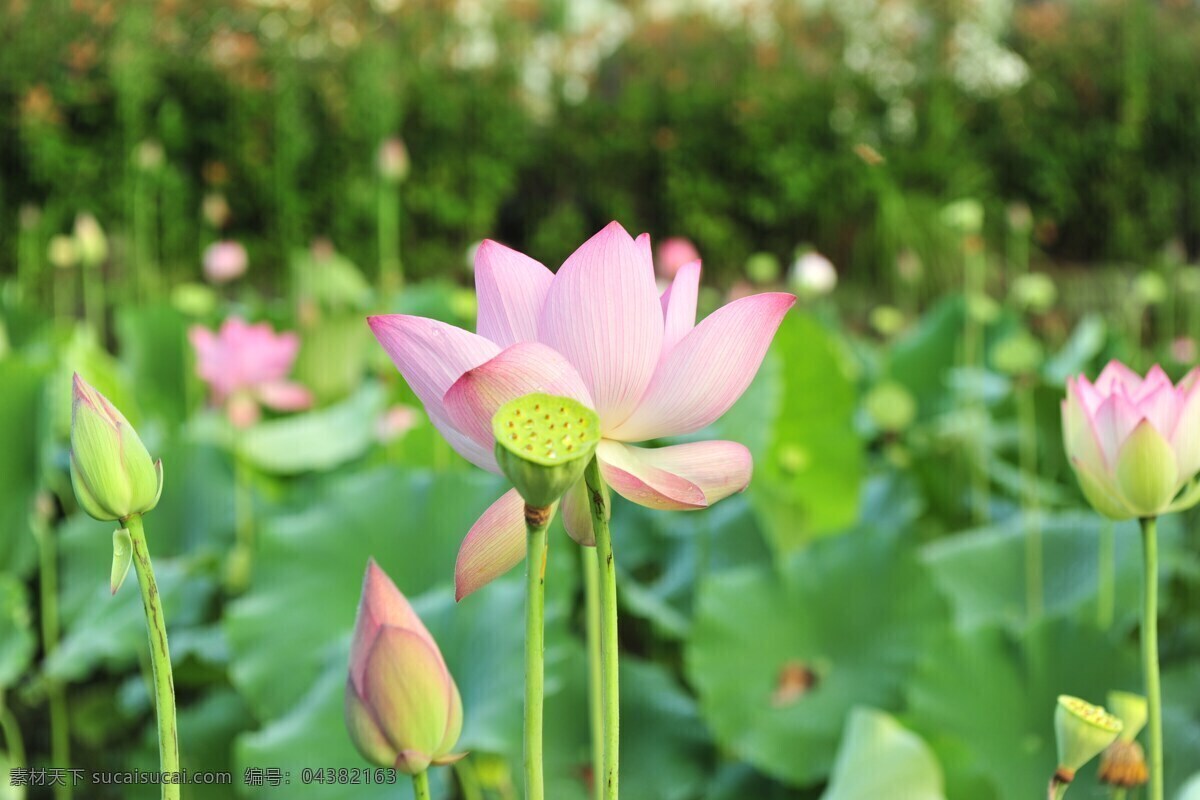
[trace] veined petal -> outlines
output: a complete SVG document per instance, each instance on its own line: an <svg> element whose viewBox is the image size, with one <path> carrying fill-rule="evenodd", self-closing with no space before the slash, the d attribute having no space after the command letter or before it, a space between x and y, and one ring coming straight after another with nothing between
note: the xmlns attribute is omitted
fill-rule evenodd
<svg viewBox="0 0 1200 800"><path fill-rule="evenodd" d="M693 261L684 265L677 271L671 284L663 293L661 299L664 315L664 332L660 361L665 358L671 351L695 326L698 290L701 271L701 262Z"/></svg>
<svg viewBox="0 0 1200 800"><path fill-rule="evenodd" d="M1116 464L1120 449L1125 440L1142 418L1123 393L1119 391L1104 398L1093 417L1093 424L1107 463L1112 469Z"/></svg>
<svg viewBox="0 0 1200 800"><path fill-rule="evenodd" d="M459 376L496 355L500 349L496 344L480 336L432 319L405 315L378 315L367 318L371 329L422 403L431 421L456 451L476 465L493 472L498 472L493 454L454 428L445 414L442 402L445 393Z"/></svg>
<svg viewBox="0 0 1200 800"><path fill-rule="evenodd" d="M1088 465L1093 471L1102 472L1107 471L1107 462L1091 418L1084 406L1080 395L1073 380L1068 380L1066 395L1061 404L1064 446L1069 458L1076 458Z"/></svg>
<svg viewBox="0 0 1200 800"><path fill-rule="evenodd" d="M502 347L525 341L536 339L538 318L554 274L539 262L519 252L491 240L484 240L478 247L475 258L475 280L478 302L477 333Z"/></svg>
<svg viewBox="0 0 1200 800"><path fill-rule="evenodd" d="M352 680L347 680L344 702L344 719L352 740L366 759L377 766L392 767L395 760L395 750L381 730L372 711L366 706L359 695L359 690Z"/></svg>
<svg viewBox="0 0 1200 800"><path fill-rule="evenodd" d="M1134 393L1140 386L1143 379L1138 374L1118 360L1113 359L1103 369L1094 384L1095 388L1102 396L1112 394L1118 386L1122 387L1130 394Z"/></svg>
<svg viewBox="0 0 1200 800"><path fill-rule="evenodd" d="M1193 389L1187 391L1174 429L1169 440L1177 460L1181 478L1190 478L1200 471L1200 390Z"/></svg>
<svg viewBox="0 0 1200 800"><path fill-rule="evenodd" d="M749 485L753 465L752 455L744 445L733 441L709 440L655 448L646 448L620 445L629 457L634 457L644 464L679 477L695 485L702 491L707 506L743 490Z"/></svg>
<svg viewBox="0 0 1200 800"><path fill-rule="evenodd" d="M517 565L525 556L527 544L524 516L524 502L515 489L511 489L494 502L475 523L464 539L458 554L455 570L456 600L460 601L467 596Z"/></svg>
<svg viewBox="0 0 1200 800"><path fill-rule="evenodd" d="M1176 427L1181 405L1181 397L1167 378L1165 383L1157 382L1151 390L1144 391L1151 379L1148 378L1134 403L1139 414L1150 421L1163 436L1168 436Z"/></svg>
<svg viewBox="0 0 1200 800"><path fill-rule="evenodd" d="M1169 389L1173 388L1172 382L1160 365L1155 364L1150 369L1135 390L1129 392L1131 401L1140 406L1143 400L1164 387Z"/></svg>
<svg viewBox="0 0 1200 800"><path fill-rule="evenodd" d="M1076 459L1071 462L1083 494L1096 511L1111 519L1122 520L1133 518L1137 515L1122 500L1113 480L1092 471L1080 461Z"/></svg>
<svg viewBox="0 0 1200 800"><path fill-rule="evenodd" d="M600 442L596 452L602 476L609 485L626 499L651 508L671 510L688 510L706 507L708 502L703 489L691 481L659 466L647 454L654 452L643 448L636 448L614 441L605 439Z"/></svg>
<svg viewBox="0 0 1200 800"><path fill-rule="evenodd" d="M495 444L492 427L492 418L503 403L531 393L540 392L572 398L591 408L592 400L582 379L566 358L548 346L535 342L522 342L509 347L488 361L464 373L445 394L443 404L450 423L490 452Z"/></svg>
<svg viewBox="0 0 1200 800"><path fill-rule="evenodd" d="M449 707L447 701L453 682L435 645L415 632L397 628L385 627L380 630L370 654L364 677L364 702L373 711L381 731L397 752L416 750L429 760L444 738Z"/></svg>
<svg viewBox="0 0 1200 800"><path fill-rule="evenodd" d="M432 637L405 597L386 573L370 558L365 572L351 648L350 679L352 686L360 693L364 691L362 680L369 654L380 629L384 626L388 626L410 630L433 641Z"/></svg>
<svg viewBox="0 0 1200 800"><path fill-rule="evenodd" d="M591 510L589 492L585 482L582 478L565 494L561 503L563 525L568 535L580 545L591 547L595 547L595 539L592 524Z"/></svg>
<svg viewBox="0 0 1200 800"><path fill-rule="evenodd" d="M637 441L695 431L716 420L741 396L755 375L778 327L795 301L794 296L784 293L764 293L740 299L719 309L700 323L675 346L659 366L651 383L633 415L605 435L623 441Z"/></svg>
<svg viewBox="0 0 1200 800"><path fill-rule="evenodd" d="M605 428L616 425L629 416L650 383L660 354L663 332L663 316L654 279L648 241L645 246L637 244L620 225L613 222L585 243L569 257L555 276L539 318L538 339L559 351L575 366L589 390Z"/></svg>

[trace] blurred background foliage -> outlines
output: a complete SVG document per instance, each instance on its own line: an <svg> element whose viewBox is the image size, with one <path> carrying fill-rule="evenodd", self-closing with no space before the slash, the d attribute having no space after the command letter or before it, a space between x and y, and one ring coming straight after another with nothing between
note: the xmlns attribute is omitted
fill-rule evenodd
<svg viewBox="0 0 1200 800"><path fill-rule="evenodd" d="M705 261L701 314L745 292L784 287L800 294L753 385L727 416L696 436L744 441L756 459L751 489L708 510L682 515L617 504L626 796L634 800L879 800L1014 800L1040 795L1054 765L1052 699L1064 691L1100 703L1109 689L1137 690L1138 541L1134 524L1107 525L1085 506L1062 451L1058 407L1066 377L1118 357L1142 370L1158 361L1177 378L1197 361L1200 13L1192 2L941 0L609 2L436 0L0 1L0 709L0 767L154 768L156 757L141 611L130 587L108 597L109 528L78 512L67 472L71 372L79 371L124 411L165 466L163 501L146 519L172 633L185 767L232 771L238 797L404 798L407 788L305 782L303 768L363 766L344 733L340 703L362 569L374 555L425 617L464 693L468 759L435 775L440 799L503 800L520 797L521 586L515 574L454 605L451 570L460 537L501 486L453 454L362 323L366 313L404 312L474 327L471 250L486 235L554 266L606 222L692 240ZM1163 520L1163 631L1169 792L1177 800L1200 763L1200 542L1195 512ZM548 785L555 800L585 800L591 782L578 550L556 527L548 592ZM238 318L298 336L290 378L310 391L311 409L241 417L198 376L195 331ZM0 784L0 798L70 798L71 791ZM77 787L86 799L153 797L155 790ZM245 785L247 768L279 768L287 786ZM185 798L229 798L230 788L190 786ZM1086 769L1071 794L1105 796ZM837 268L812 267L815 248Z"/></svg>

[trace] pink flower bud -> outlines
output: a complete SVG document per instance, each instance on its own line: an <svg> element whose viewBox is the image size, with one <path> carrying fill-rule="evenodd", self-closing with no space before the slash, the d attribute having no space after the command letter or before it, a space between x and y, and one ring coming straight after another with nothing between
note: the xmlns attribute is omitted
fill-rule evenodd
<svg viewBox="0 0 1200 800"><path fill-rule="evenodd" d="M345 720L351 738L362 755L371 763L413 774L426 770L430 764L448 764L463 756L451 752L461 733L463 712L460 694L435 641L394 583L372 559L368 563L353 637L345 699Z"/></svg>
<svg viewBox="0 0 1200 800"><path fill-rule="evenodd" d="M682 237L672 237L664 240L658 248L656 265L658 276L661 280L668 281L672 280L681 267L691 262L700 260L700 255L691 241Z"/></svg>
<svg viewBox="0 0 1200 800"><path fill-rule="evenodd" d="M203 270L206 278L212 283L226 283L235 279L244 274L248 266L248 255L243 245L235 241L226 240L216 242L208 246L203 255Z"/></svg>

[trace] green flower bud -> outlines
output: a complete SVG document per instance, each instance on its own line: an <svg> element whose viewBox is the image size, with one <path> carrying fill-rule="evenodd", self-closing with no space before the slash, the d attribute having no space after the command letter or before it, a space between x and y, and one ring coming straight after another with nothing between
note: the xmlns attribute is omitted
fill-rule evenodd
<svg viewBox="0 0 1200 800"><path fill-rule="evenodd" d="M573 399L538 393L523 396L502 405L493 418L497 463L529 507L546 508L558 501L582 476L600 438L599 419L595 412Z"/></svg>
<svg viewBox="0 0 1200 800"><path fill-rule="evenodd" d="M865 410L870 418L880 430L890 433L898 433L908 428L916 418L917 406L915 398L904 386L894 381L884 381L871 389L864 401Z"/></svg>
<svg viewBox="0 0 1200 800"><path fill-rule="evenodd" d="M72 412L70 468L75 495L82 509L91 516L100 520L115 520L150 511L157 505L162 489L161 461L151 461L149 454L136 432L121 413L99 392L75 373Z"/></svg>
<svg viewBox="0 0 1200 800"><path fill-rule="evenodd" d="M1055 715L1055 725L1060 771L1066 771L1071 775L1102 752L1114 741L1122 729L1122 722L1103 708L1071 696L1059 695Z"/></svg>
<svg viewBox="0 0 1200 800"><path fill-rule="evenodd" d="M74 229L74 237L80 262L85 267L95 267L101 265L108 257L108 243L105 233L94 216L89 213L81 213L76 217Z"/></svg>
<svg viewBox="0 0 1200 800"><path fill-rule="evenodd" d="M1024 375L1034 372L1040 365L1044 356L1041 344L1034 336L1024 330L1010 335L996 344L992 350L992 358L996 367L1000 372L1010 375Z"/></svg>
<svg viewBox="0 0 1200 800"><path fill-rule="evenodd" d="M1020 307L1033 313L1043 313L1052 309L1057 299L1057 289L1052 279L1043 273L1029 273L1017 277L1013 282L1010 293L1013 300Z"/></svg>
<svg viewBox="0 0 1200 800"><path fill-rule="evenodd" d="M984 208L979 201L969 198L953 202L944 207L941 212L941 216L943 223L953 230L965 235L977 234L982 230L984 219Z"/></svg>

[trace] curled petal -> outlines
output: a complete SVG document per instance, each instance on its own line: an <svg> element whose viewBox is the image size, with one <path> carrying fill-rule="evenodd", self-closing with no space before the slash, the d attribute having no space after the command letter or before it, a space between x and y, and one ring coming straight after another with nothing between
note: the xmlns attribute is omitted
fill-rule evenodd
<svg viewBox="0 0 1200 800"><path fill-rule="evenodd" d="M1181 478L1190 478L1200 471L1200 391L1192 390L1185 395L1176 426L1170 437L1170 444L1175 453Z"/></svg>
<svg viewBox="0 0 1200 800"><path fill-rule="evenodd" d="M623 421L633 410L651 380L660 353L663 331L663 316L654 279L648 244L640 246L615 221L582 245L560 268L549 290L539 320L538 339L559 351L575 366L589 390L605 428Z"/></svg>
<svg viewBox="0 0 1200 800"><path fill-rule="evenodd" d="M710 424L733 405L753 379L782 320L796 300L792 295L781 293L764 293L737 300L719 309L700 323L675 346L658 367L653 380L632 416L605 435L623 441L637 441L692 432Z"/></svg>
<svg viewBox="0 0 1200 800"><path fill-rule="evenodd" d="M1069 457L1083 462L1094 472L1102 473L1108 469L1106 459L1091 417L1084 406L1083 401L1074 381L1068 381L1067 394L1061 405L1063 427L1064 447Z"/></svg>
<svg viewBox="0 0 1200 800"><path fill-rule="evenodd" d="M446 392L459 376L496 355L501 349L491 341L453 326L435 320L405 315L380 315L367 318L371 329L422 403L433 424L459 453L476 465L493 472L498 471L492 453L455 429L446 416L442 401Z"/></svg>
<svg viewBox="0 0 1200 800"><path fill-rule="evenodd" d="M505 493L484 512L465 537L458 554L455 569L456 600L460 600L505 573L524 559L527 545L524 517L524 502L516 490L512 489Z"/></svg>
<svg viewBox="0 0 1200 800"><path fill-rule="evenodd" d="M605 447L605 452L610 454L615 445L624 449L627 458L635 458L643 464L679 477L698 487L703 493L705 504L710 505L731 495L742 491L748 486L754 462L749 451L743 444L730 441L710 440L656 448L644 448L612 443Z"/></svg>
<svg viewBox="0 0 1200 800"><path fill-rule="evenodd" d="M534 342L522 342L509 347L490 360L464 373L448 390L442 402L450 422L480 446L490 451L495 444L492 427L492 418L503 403L531 393L540 392L573 398L590 407L591 398L581 378L565 357L546 345Z"/></svg>
<svg viewBox="0 0 1200 800"><path fill-rule="evenodd" d="M1093 426L1110 470L1117 462L1120 448L1142 418L1135 407L1131 404L1123 393L1119 392L1106 396L1093 416Z"/></svg>
<svg viewBox="0 0 1200 800"><path fill-rule="evenodd" d="M708 502L702 489L694 483L657 465L647 454L654 452L641 448L635 448L610 440L604 440L598 445L596 455L599 460L601 473L607 483L626 499L651 508L674 510L686 510L706 507Z"/></svg>
<svg viewBox="0 0 1200 800"><path fill-rule="evenodd" d="M538 317L554 275L540 263L517 251L490 240L483 240L475 255L475 280L479 308L477 322L477 333L502 347L536 338Z"/></svg>
<svg viewBox="0 0 1200 800"><path fill-rule="evenodd" d="M590 500L585 480L580 479L564 496L561 504L563 525L569 536L582 546L595 547L595 538L592 523Z"/></svg>
<svg viewBox="0 0 1200 800"><path fill-rule="evenodd" d="M678 343L694 328L701 266L700 261L692 261L679 268L671 284L664 292L661 298L664 314L664 332L660 361L665 358Z"/></svg>

